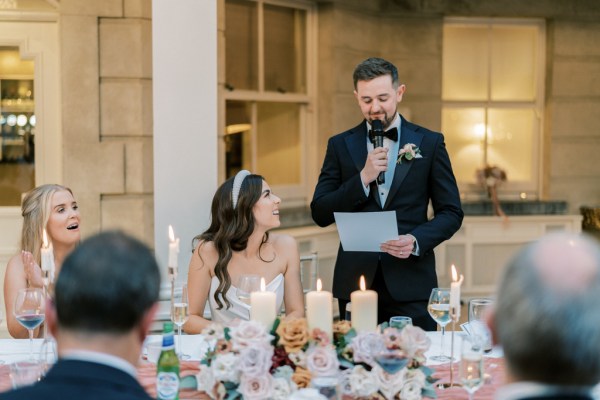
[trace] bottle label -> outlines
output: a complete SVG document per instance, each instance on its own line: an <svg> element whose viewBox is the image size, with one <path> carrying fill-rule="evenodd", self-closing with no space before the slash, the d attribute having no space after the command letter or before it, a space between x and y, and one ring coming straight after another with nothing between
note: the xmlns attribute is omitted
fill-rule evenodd
<svg viewBox="0 0 600 400"><path fill-rule="evenodd" d="M177 398L179 389L179 381L178 374L174 372L159 372L157 375L157 398L160 400L173 400Z"/></svg>

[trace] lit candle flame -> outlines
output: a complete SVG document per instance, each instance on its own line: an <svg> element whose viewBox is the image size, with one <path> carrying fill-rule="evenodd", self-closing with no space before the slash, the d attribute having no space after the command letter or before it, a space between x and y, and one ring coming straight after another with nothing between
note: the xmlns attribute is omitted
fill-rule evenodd
<svg viewBox="0 0 600 400"><path fill-rule="evenodd" d="M260 286L261 292L265 292L266 290L266 286L264 277L261 277L261 282Z"/></svg>
<svg viewBox="0 0 600 400"><path fill-rule="evenodd" d="M174 242L175 240L174 232L172 227L173 226L169 225L169 238L171 242Z"/></svg>
<svg viewBox="0 0 600 400"><path fill-rule="evenodd" d="M319 293L322 289L322 283L320 278L317 279L316 288Z"/></svg>
<svg viewBox="0 0 600 400"><path fill-rule="evenodd" d="M360 279L360 283L359 283L361 292L366 290L366 285L364 275L361 275Z"/></svg>
<svg viewBox="0 0 600 400"><path fill-rule="evenodd" d="M453 263L451 266L452 281L455 282L459 279L458 278L456 268Z"/></svg>
<svg viewBox="0 0 600 400"><path fill-rule="evenodd" d="M44 228L43 233L43 248L48 248L49 246L46 230Z"/></svg>

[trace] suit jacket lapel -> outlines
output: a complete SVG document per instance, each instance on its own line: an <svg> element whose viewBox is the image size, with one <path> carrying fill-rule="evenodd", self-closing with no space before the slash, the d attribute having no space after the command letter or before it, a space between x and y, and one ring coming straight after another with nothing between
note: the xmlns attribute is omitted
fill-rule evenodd
<svg viewBox="0 0 600 400"><path fill-rule="evenodd" d="M414 159L410 161L405 161L401 164L396 164L393 181L388 194L385 206L387 207L392 198L393 198L407 175L411 167L415 161ZM414 144L419 148L423 138L423 134L417 132L407 127L406 120L402 119L399 150L401 150L404 145L408 143ZM397 154L392 156L397 158ZM425 158L428 155L424 155Z"/></svg>
<svg viewBox="0 0 600 400"><path fill-rule="evenodd" d="M348 148L348 151L359 173L364 167L367 156L367 146L366 142L367 138L367 130L365 120L361 124L350 130L351 134L346 137L345 141ZM371 185L370 192L370 196L372 196L380 207L382 206L378 193L377 188L373 189Z"/></svg>

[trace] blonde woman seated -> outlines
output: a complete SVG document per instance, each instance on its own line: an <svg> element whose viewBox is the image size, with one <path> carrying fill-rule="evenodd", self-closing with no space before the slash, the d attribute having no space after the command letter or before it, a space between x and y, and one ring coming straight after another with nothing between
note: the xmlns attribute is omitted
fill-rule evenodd
<svg viewBox="0 0 600 400"><path fill-rule="evenodd" d="M211 322L203 318L203 311L208 300L213 321L226 324L236 319L249 319L250 306L239 298L236 287L241 275L248 274L255 274L265 278L266 289L276 293L278 310L285 303L286 317L304 317L303 295L300 277L299 253L295 239L288 235L269 233L269 230L280 226L279 213L280 198L273 194L268 185L261 176L242 170L235 177L228 180L218 188L212 202L210 227L203 233L195 237L193 242L195 246L189 268L188 283L189 309L190 317L184 326L185 333L199 333Z"/></svg>
<svg viewBox="0 0 600 400"><path fill-rule="evenodd" d="M46 228L49 242L52 243L56 277L66 255L72 251L80 241L80 212L71 190L63 186L54 184L45 184L37 187L28 192L22 202L22 210L23 222L21 238L21 252L10 259L7 265L4 283L4 301L6 308L6 319L9 332L14 338L28 338L28 331L15 318L13 312L14 304L19 289L30 287L43 288L42 272L40 267L41 249L43 241L43 232ZM34 334L37 337L41 336L41 329L37 328Z"/></svg>

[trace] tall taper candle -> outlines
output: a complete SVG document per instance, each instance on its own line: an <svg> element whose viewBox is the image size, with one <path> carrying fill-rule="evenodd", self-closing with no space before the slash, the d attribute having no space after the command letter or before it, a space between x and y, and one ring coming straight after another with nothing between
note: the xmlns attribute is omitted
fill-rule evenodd
<svg viewBox="0 0 600 400"><path fill-rule="evenodd" d="M377 329L378 301L378 296L376 292L372 290L366 290L366 286L364 276L360 276L360 289L351 293L352 312L351 317L351 322L352 326L357 332L366 331L374 331Z"/></svg>
<svg viewBox="0 0 600 400"><path fill-rule="evenodd" d="M311 334L314 328L318 328L326 333L331 340L332 338L332 326L333 322L332 311L332 293L327 291L323 291L320 277L317 281L317 290L309 292L306 296L307 312L307 323Z"/></svg>
<svg viewBox="0 0 600 400"><path fill-rule="evenodd" d="M51 243L49 242L46 230L44 228L43 233L43 242L41 250L41 268L47 278L48 282L44 282L45 285L51 284L54 280L55 266L54 261L53 248Z"/></svg>
<svg viewBox="0 0 600 400"><path fill-rule="evenodd" d="M461 288L462 283L464 279L463 275L460 275L460 280L458 279L456 267L453 264L451 267L452 278L450 294L450 312L455 314L450 316L456 320L460 319L461 308L460 304Z"/></svg>
<svg viewBox="0 0 600 400"><path fill-rule="evenodd" d="M270 291L266 291L265 279L261 277L261 291L255 291L250 294L250 320L261 322L266 328L268 332L272 327L277 315L276 302L276 294Z"/></svg>

